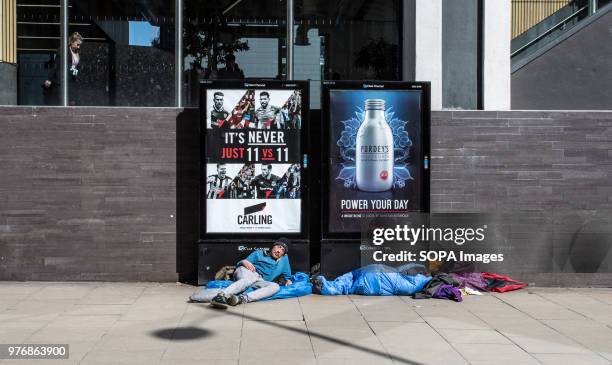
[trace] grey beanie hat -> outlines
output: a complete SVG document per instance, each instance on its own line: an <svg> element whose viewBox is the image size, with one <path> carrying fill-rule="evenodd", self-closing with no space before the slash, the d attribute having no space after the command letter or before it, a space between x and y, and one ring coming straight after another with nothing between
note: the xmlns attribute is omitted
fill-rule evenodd
<svg viewBox="0 0 612 365"><path fill-rule="evenodd" d="M288 238L282 237L278 239L272 244L272 247L277 246L277 245L283 247L285 255L286 254L288 253L290 240Z"/></svg>

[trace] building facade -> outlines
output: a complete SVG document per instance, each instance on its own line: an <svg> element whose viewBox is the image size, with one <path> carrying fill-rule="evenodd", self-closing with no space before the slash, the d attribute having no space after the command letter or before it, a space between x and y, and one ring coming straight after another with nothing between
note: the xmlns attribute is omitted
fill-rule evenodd
<svg viewBox="0 0 612 365"><path fill-rule="evenodd" d="M197 81L217 77L218 70L224 67L224 56L232 53L246 78L285 79L306 79L312 82L311 107L317 110L320 79L343 79L415 80L432 82L432 103L434 109L508 109L510 105L510 1L461 0L453 1L433 0L322 1L316 0L203 2L192 0L108 1L88 0L2 0L2 79L4 84L0 104L88 106L164 106L169 107L196 106L198 102ZM72 82L64 69L60 55L69 53L68 39L76 31L83 37L78 82ZM47 88L42 85L52 77L59 78L55 87Z"/></svg>

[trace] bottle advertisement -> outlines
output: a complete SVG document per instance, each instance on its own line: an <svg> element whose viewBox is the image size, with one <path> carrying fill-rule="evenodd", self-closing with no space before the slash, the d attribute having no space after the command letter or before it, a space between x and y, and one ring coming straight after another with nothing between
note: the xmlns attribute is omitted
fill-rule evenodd
<svg viewBox="0 0 612 365"><path fill-rule="evenodd" d="M245 88L206 88L205 93L205 159L202 186L202 191L206 214L206 233L299 233L301 229L301 168L300 133L302 126L302 88L263 88L258 83L252 88Z"/></svg>
<svg viewBox="0 0 612 365"><path fill-rule="evenodd" d="M419 191L423 177L424 159L421 147L421 91L406 90L374 89L351 90L329 89L329 120L330 124L329 143L329 233L359 232L364 219L387 217L401 217L410 212L422 210Z"/></svg>

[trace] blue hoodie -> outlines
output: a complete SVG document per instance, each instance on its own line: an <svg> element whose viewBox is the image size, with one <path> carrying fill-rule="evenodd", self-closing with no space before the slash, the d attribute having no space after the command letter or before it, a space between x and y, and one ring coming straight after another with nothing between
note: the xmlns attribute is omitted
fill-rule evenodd
<svg viewBox="0 0 612 365"><path fill-rule="evenodd" d="M245 259L253 264L257 271L265 281L272 281L280 275L283 274L287 280L291 274L291 270L288 258L286 254L277 260L271 257L268 253L263 250L255 250ZM242 265L242 260L238 262L237 266Z"/></svg>

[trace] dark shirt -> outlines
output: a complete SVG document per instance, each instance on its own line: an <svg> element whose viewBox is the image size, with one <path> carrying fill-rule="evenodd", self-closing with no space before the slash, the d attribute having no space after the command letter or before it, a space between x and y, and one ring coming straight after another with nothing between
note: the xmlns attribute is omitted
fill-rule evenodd
<svg viewBox="0 0 612 365"><path fill-rule="evenodd" d="M59 86L61 83L61 56L59 52L58 52L54 60L50 65L48 72L48 80L52 82L52 86ZM78 81L81 71L81 59L79 59L79 63L75 66L76 72L71 71L72 65L72 53L68 50L67 58L68 60L67 69L68 81Z"/></svg>
<svg viewBox="0 0 612 365"><path fill-rule="evenodd" d="M238 199L247 199L252 198L252 192L250 186L250 178L243 178L239 176L233 180L231 187L231 198Z"/></svg>
<svg viewBox="0 0 612 365"><path fill-rule="evenodd" d="M59 105L61 100L61 93L60 89L61 81L61 56L58 51L53 60L48 63L48 71L47 80L51 82L51 86L47 87L43 84L42 86L45 103L47 105ZM81 67L82 59L80 59L78 64L74 67L77 71L76 73L71 71L72 65L72 55L69 49L67 57L68 60L67 71L69 94L70 99L68 103L73 104L76 96L76 92L70 93L70 85L78 82L81 72Z"/></svg>
<svg viewBox="0 0 612 365"><path fill-rule="evenodd" d="M211 122L211 127L216 128L220 127L220 123L222 128L229 128L229 124L228 120L229 112L224 109L218 110L213 107L210 114Z"/></svg>
<svg viewBox="0 0 612 365"><path fill-rule="evenodd" d="M260 174L255 177L251 182L251 186L255 187L256 191L256 198L263 199L270 198L274 190L276 189L280 179L277 175L271 174L269 178L266 178Z"/></svg>

